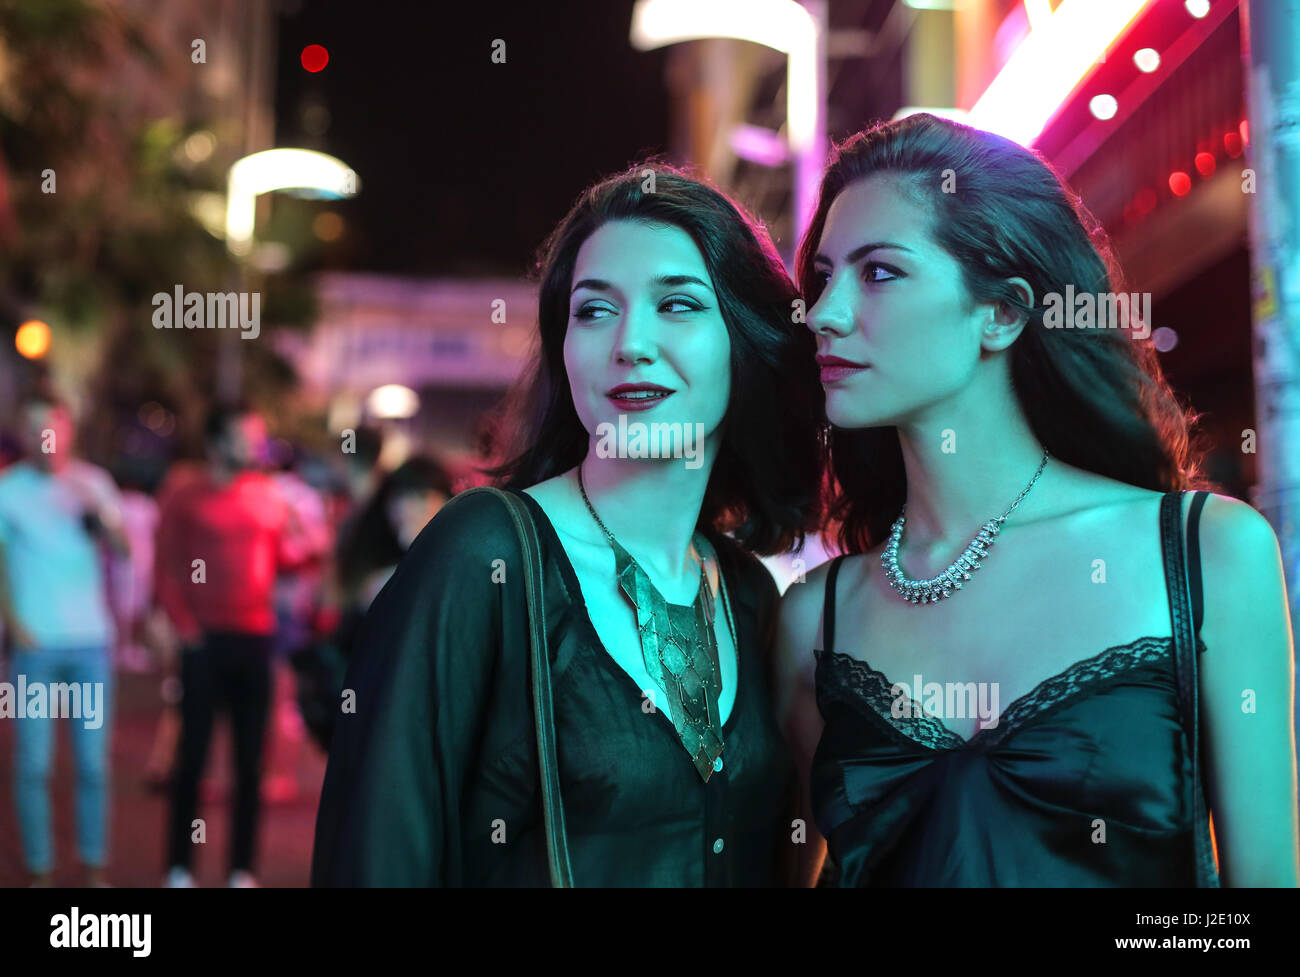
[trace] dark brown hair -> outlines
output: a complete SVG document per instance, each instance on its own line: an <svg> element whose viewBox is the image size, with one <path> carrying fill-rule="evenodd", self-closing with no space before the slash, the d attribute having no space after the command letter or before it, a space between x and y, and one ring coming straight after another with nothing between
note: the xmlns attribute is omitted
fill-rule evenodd
<svg viewBox="0 0 1300 977"><path fill-rule="evenodd" d="M608 221L631 220L678 227L688 233L700 251L714 285L731 344L731 397L722 424L722 442L704 496L699 527L729 532L752 552L767 554L787 550L816 525L819 479L819 428L823 399L815 362L815 340L804 324L794 321L798 294L763 226L720 191L686 171L657 160L647 160L588 188L539 251L539 356L504 411L515 439L504 463L487 471L509 487L524 488L578 466L588 451L589 436L576 413L563 356L573 272L580 246ZM649 171L654 171L653 192L645 191Z"/></svg>
<svg viewBox="0 0 1300 977"><path fill-rule="evenodd" d="M1104 229L1043 157L1001 136L921 113L858 132L836 147L821 184L817 208L799 252L797 272L809 308L818 300L821 285L813 266L830 205L849 184L874 174L890 173L930 208L932 238L959 263L965 289L976 302L998 300L1027 314L1030 320L1009 351L1012 388L1035 436L1054 456L1071 465L1158 492L1212 486L1201 472L1200 450L1188 435L1196 418L1180 406L1162 372L1152 342L1130 337L1128 328L1045 328L1043 297L1050 293L1108 293L1126 290ZM829 429L826 441L826 504L831 527L841 548L861 553L882 541L906 500L906 474L896 426L853 430ZM1030 308L1007 278L1023 277L1034 291L1035 305Z"/></svg>

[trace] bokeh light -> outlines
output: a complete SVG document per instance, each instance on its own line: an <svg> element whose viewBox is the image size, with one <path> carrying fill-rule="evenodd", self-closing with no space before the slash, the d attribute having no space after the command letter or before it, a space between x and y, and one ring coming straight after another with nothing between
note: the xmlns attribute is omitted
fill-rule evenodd
<svg viewBox="0 0 1300 977"><path fill-rule="evenodd" d="M387 419L399 419L413 417L419 411L419 398L415 391L401 384L387 384L374 389L367 398L366 405L369 412L373 417Z"/></svg>
<svg viewBox="0 0 1300 977"><path fill-rule="evenodd" d="M320 44L311 44L304 48L301 55L301 64L307 72L317 73L323 70L329 62L329 52Z"/></svg>
<svg viewBox="0 0 1300 977"><path fill-rule="evenodd" d="M15 335L15 347L18 353L28 359L39 359L47 353L51 343L51 335L49 326L41 320L31 320L21 324L18 328Z"/></svg>
<svg viewBox="0 0 1300 977"><path fill-rule="evenodd" d="M1118 108L1117 100L1111 94L1099 94L1091 99L1089 103L1090 110L1094 117L1101 120L1108 120L1114 117Z"/></svg>
<svg viewBox="0 0 1300 977"><path fill-rule="evenodd" d="M1147 73L1151 73L1157 70L1160 64L1160 57L1157 51L1152 48L1148 47L1141 49L1134 54L1134 62L1140 71Z"/></svg>
<svg viewBox="0 0 1300 977"><path fill-rule="evenodd" d="M341 216L331 210L317 214L312 223L312 229L315 236L320 240L326 242L333 242L339 240L344 232L345 224Z"/></svg>

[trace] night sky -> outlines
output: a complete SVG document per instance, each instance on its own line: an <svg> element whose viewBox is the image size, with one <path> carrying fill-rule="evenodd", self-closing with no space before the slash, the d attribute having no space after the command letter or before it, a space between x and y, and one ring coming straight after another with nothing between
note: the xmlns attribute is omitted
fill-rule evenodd
<svg viewBox="0 0 1300 977"><path fill-rule="evenodd" d="M276 146L306 146L336 155L355 168L362 182L360 196L337 207L350 225L345 267L426 276L525 273L536 249L587 183L644 155L667 149L668 100L664 84L665 51L638 52L627 41L633 0L583 0L573 3L332 2L303 2L297 10L279 17L276 89ZM298 56L311 43L325 45L331 60L319 75L303 70ZM323 103L330 115L327 129L312 133L312 102ZM506 64L493 64L490 51L495 38L506 41Z"/></svg>

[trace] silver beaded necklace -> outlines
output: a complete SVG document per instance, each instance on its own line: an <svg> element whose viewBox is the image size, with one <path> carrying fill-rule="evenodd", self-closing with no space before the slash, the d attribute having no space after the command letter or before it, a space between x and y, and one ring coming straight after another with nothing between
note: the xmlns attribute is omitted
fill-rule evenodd
<svg viewBox="0 0 1300 977"><path fill-rule="evenodd" d="M911 579L901 569L898 559L898 552L904 528L906 504L892 527L889 539L881 554L881 564L889 584L905 599L914 604L931 604L950 597L955 590L962 590L964 581L972 579L972 571L980 569L982 565L980 561L987 557L989 548L1009 515L1018 505L1037 481L1047 463L1048 451L1044 449L1042 460L1035 475L1002 515L986 523L957 560L937 576L924 580Z"/></svg>

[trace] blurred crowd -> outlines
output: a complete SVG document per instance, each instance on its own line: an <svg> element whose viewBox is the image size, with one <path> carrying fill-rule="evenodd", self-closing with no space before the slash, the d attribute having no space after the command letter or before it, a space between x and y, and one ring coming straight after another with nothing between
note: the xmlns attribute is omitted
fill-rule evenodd
<svg viewBox="0 0 1300 977"><path fill-rule="evenodd" d="M291 799L299 789L292 770L306 739L327 750L353 637L368 607L422 528L460 485L439 458L417 453L390 470L382 464L384 438L378 428L358 427L334 458L314 457L285 441L270 439L265 418L246 405L213 406L203 423L201 457L173 462L155 487L123 482L78 455L69 405L48 391L24 395L7 424L0 460L0 630L6 651L0 718L15 718L12 797L30 884L50 885L54 862L50 803L55 737L62 727L72 742L78 854L86 886L106 886L105 867L110 860L109 793L113 776L139 776L168 798L169 820L157 857L162 885L193 887L192 859L204 826L197 820L215 719L227 715L232 733L234 769L227 881L232 888L257 886L257 836L262 804ZM125 670L158 675L159 717L151 753L144 770L110 771L115 676ZM44 717L17 697L63 683L98 691L103 717L99 725L54 714L54 696Z"/></svg>

